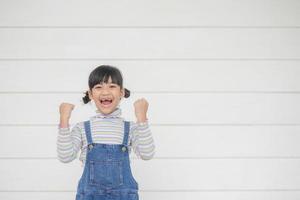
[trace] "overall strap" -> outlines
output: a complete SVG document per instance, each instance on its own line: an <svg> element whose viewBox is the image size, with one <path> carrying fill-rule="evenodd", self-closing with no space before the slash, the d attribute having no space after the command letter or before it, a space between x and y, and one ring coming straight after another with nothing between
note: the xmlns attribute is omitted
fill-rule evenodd
<svg viewBox="0 0 300 200"><path fill-rule="evenodd" d="M84 121L84 127L87 139L87 144L89 144L93 143L91 134L90 121L88 120L89 121Z"/></svg>
<svg viewBox="0 0 300 200"><path fill-rule="evenodd" d="M130 126L130 122L128 121L124 121L124 132L123 143L122 144L126 146L128 146L127 143L128 145L128 141Z"/></svg>

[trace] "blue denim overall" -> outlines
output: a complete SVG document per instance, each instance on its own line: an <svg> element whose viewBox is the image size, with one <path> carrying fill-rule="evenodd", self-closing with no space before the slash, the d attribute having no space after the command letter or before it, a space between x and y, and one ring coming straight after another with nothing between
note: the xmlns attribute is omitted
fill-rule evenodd
<svg viewBox="0 0 300 200"><path fill-rule="evenodd" d="M128 121L124 121L124 129L123 144L111 144L93 143L91 135L90 121L84 121L84 127L87 139L87 152L85 164L83 172L77 186L76 200L139 200L138 189L138 185L131 172L128 148L128 139L130 124Z"/></svg>

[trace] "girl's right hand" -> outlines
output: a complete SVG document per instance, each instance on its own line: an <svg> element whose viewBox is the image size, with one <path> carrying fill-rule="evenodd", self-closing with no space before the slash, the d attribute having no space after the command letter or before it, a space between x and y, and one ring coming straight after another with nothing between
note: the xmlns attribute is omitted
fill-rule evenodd
<svg viewBox="0 0 300 200"><path fill-rule="evenodd" d="M75 105L68 103L61 103L59 107L59 110L61 118L68 119L70 118L72 110L74 109Z"/></svg>

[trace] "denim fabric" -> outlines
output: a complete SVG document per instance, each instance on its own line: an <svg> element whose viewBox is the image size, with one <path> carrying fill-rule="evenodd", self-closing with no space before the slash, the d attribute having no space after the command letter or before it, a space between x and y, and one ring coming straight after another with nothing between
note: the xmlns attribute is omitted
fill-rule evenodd
<svg viewBox="0 0 300 200"><path fill-rule="evenodd" d="M138 188L138 184L132 174L130 164L128 149L128 139L130 124L128 121L124 121L124 135L122 144L111 144L93 143L91 135L90 121L84 121L84 127L87 139L88 146L86 160L82 175L78 182L76 196L76 200L139 200Z"/></svg>

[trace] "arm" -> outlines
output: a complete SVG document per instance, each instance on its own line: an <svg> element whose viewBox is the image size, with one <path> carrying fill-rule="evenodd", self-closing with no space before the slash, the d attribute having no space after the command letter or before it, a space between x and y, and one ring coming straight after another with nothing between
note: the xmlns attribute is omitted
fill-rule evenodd
<svg viewBox="0 0 300 200"><path fill-rule="evenodd" d="M81 130L79 126L79 124L76 124L74 128L70 132L69 124L69 120L71 115L71 111L75 108L73 104L66 103L62 103L60 106L59 110L60 114L60 123L58 127L57 148L57 154L58 160L64 163L66 163L70 162L76 158L78 152L81 147Z"/></svg>
<svg viewBox="0 0 300 200"><path fill-rule="evenodd" d="M61 123L58 128L57 147L57 156L58 160L64 163L68 163L72 161L76 158L78 153L81 148L82 143L81 140L81 130L79 124L76 124L72 130L72 132L69 127L70 126L65 127Z"/></svg>
<svg viewBox="0 0 300 200"><path fill-rule="evenodd" d="M155 148L154 141L153 139L151 130L150 130L147 117L148 103L143 97L142 99L138 99L134 104L135 109L135 113L137 121L134 125L133 123L132 132L132 145L135 152L138 157L144 160L149 160L153 158L155 152Z"/></svg>
<svg viewBox="0 0 300 200"><path fill-rule="evenodd" d="M149 126L148 121L144 122L136 123L132 122L132 127L131 125L132 136L131 141L132 147L136 155L140 158L144 160L149 160L153 158L155 153L155 146L153 138L152 133Z"/></svg>

